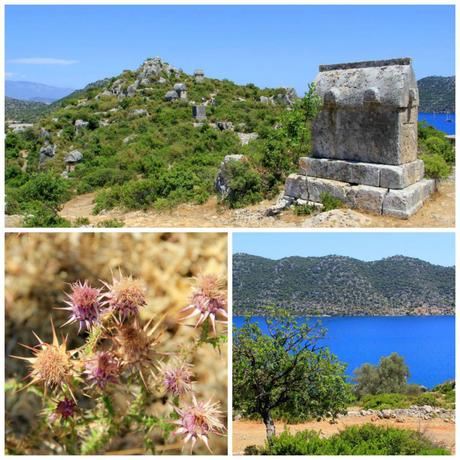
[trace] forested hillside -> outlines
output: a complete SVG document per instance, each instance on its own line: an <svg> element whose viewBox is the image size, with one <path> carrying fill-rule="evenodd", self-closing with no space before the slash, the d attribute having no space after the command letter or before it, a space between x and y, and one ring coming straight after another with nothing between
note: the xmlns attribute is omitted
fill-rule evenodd
<svg viewBox="0 0 460 460"><path fill-rule="evenodd" d="M373 262L366 262L351 258L331 255L326 257L290 257L278 260L273 260L246 254L236 254L233 259L233 287L234 313L238 315L245 314L261 314L266 306L272 305L286 308L298 315L409 315L454 314L455 288L455 269L431 264L422 260L400 256L396 256Z"/></svg>

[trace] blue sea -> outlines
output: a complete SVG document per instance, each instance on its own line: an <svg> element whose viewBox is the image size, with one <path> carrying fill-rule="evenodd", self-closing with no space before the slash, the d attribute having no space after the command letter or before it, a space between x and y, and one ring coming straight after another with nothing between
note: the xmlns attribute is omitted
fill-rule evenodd
<svg viewBox="0 0 460 460"><path fill-rule="evenodd" d="M455 378L455 316L428 316L410 317L327 317L319 318L327 331L327 336L322 342L322 346L327 346L341 361L348 364L346 373L351 376L354 370L365 363L377 364L380 358L396 352L404 357L410 371L409 382L423 385L430 388L447 380ZM233 317L233 325L240 328L244 321L244 317ZM254 317L251 321L257 321L264 329L265 323L261 317Z"/></svg>
<svg viewBox="0 0 460 460"><path fill-rule="evenodd" d="M418 118L419 121L426 121L430 125L437 129L446 133L450 135L455 134L455 113L446 114L424 113L419 113Z"/></svg>

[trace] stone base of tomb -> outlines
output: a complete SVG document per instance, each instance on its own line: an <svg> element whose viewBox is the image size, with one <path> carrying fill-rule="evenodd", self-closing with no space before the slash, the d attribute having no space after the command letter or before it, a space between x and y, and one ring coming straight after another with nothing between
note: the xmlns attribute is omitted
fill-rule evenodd
<svg viewBox="0 0 460 460"><path fill-rule="evenodd" d="M403 188L394 188L360 184L356 185L352 182L335 180L311 176L303 174L292 174L287 178L284 192L287 199L298 199L321 204L321 195L326 192L339 199L347 206L351 208L399 218L406 219L419 210L425 201L435 190L435 181L430 179L421 179ZM396 174L394 177L404 177L404 174L400 175ZM379 167L388 168L384 165L375 165ZM386 183L379 180L378 184ZM358 163L351 163L358 166Z"/></svg>

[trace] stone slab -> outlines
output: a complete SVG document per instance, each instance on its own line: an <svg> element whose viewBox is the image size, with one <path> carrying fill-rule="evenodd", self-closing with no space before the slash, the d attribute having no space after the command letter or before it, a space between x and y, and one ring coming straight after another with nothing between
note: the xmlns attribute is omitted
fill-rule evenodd
<svg viewBox="0 0 460 460"><path fill-rule="evenodd" d="M384 199L388 192L388 190L386 189L364 185L358 185L356 186L352 186L349 193L348 198L352 208L363 210L379 214L381 215Z"/></svg>
<svg viewBox="0 0 460 460"><path fill-rule="evenodd" d="M350 205L349 194L351 187L348 183L340 181L325 179L308 177L306 182L308 191L308 198L302 197L300 198L307 199L310 201L321 203L322 201L320 196L324 193L328 193L334 197L339 199L345 204Z"/></svg>
<svg viewBox="0 0 460 460"><path fill-rule="evenodd" d="M351 162L340 160L321 159L308 157L300 157L299 164L301 172L308 176L348 182L351 184L366 185L377 187L397 189L402 189L422 179L424 175L424 164L422 160L418 160L398 166L373 164L375 163Z"/></svg>
<svg viewBox="0 0 460 460"><path fill-rule="evenodd" d="M383 204L382 214L404 219L408 218L420 209L425 201L435 192L435 181L431 179L424 179L401 190L390 190L385 197Z"/></svg>
<svg viewBox="0 0 460 460"><path fill-rule="evenodd" d="M385 166L381 168L380 177L380 182L379 186L381 187L393 189L403 189L423 179L424 175L424 162L421 160L415 160L415 161L399 166Z"/></svg>
<svg viewBox="0 0 460 460"><path fill-rule="evenodd" d="M285 196L295 198L300 198L308 200L307 180L306 176L298 174L290 174L286 180L285 187Z"/></svg>
<svg viewBox="0 0 460 460"><path fill-rule="evenodd" d="M401 190L393 190L385 188L362 185L354 185L344 182L306 176L298 174L291 174L286 183L285 195L290 198L306 200L310 202L321 203L321 193L327 193L339 199L347 206L354 209L392 216L399 218L406 219L416 212L422 207L423 203L435 190L435 180L424 179Z"/></svg>

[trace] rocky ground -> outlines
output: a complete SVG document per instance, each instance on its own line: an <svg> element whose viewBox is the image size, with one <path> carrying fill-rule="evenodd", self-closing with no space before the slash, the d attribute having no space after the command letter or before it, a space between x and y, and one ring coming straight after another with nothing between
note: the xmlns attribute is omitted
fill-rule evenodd
<svg viewBox="0 0 460 460"><path fill-rule="evenodd" d="M429 406L424 406L419 408L401 409L382 411L364 411L357 408L352 408L347 415L340 417L335 424L328 421L315 421L293 425L285 425L281 422L276 424L278 434L287 428L293 433L306 430L316 430L326 437L331 436L348 427L370 423L380 426L388 426L412 430L421 432L431 440L444 446L455 454L455 430L454 411L447 411ZM263 445L265 441L265 428L262 422L243 420L235 420L233 424L233 454L242 455L246 447L252 445Z"/></svg>
<svg viewBox="0 0 460 460"><path fill-rule="evenodd" d="M292 210L287 210L276 216L266 216L266 210L275 204L267 200L247 208L233 210L218 206L216 196L207 201L204 205L182 204L171 210L160 211L156 210L125 212L117 209L103 212L95 217L92 213L95 193L90 193L78 196L66 203L60 213L61 216L72 221L78 218L88 218L91 226L101 225L105 220L116 219L123 221L125 227L248 227L267 228L302 227L307 228L324 227L335 228L368 227L421 228L436 227L446 228L455 226L455 184L452 179L439 184L438 190L433 197L429 199L417 213L407 220L361 212L349 209L338 209L306 217L295 215ZM22 220L20 216L6 216L6 227L20 227Z"/></svg>

